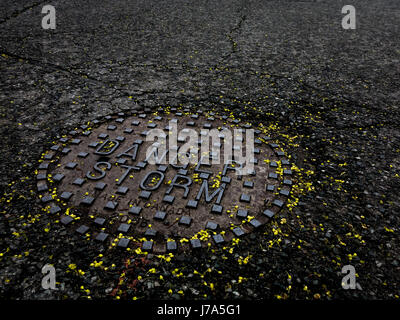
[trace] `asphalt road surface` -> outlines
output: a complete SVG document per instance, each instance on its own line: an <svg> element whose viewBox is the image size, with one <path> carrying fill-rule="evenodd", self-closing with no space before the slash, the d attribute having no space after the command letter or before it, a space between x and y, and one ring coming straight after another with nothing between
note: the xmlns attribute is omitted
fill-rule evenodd
<svg viewBox="0 0 400 320"><path fill-rule="evenodd" d="M1 0L0 5L0 189L2 196L0 203L0 298L5 299L134 299L211 299L215 298L242 299L399 299L400 151L399 101L400 95L400 2L396 0L332 1L193 1L173 0L51 1L56 10L56 30L42 29L42 8L48 1L21 1ZM231 254L224 251L179 254L170 260L107 250L99 257L98 248L69 233L41 211L35 188L35 170L41 155L59 135L84 122L121 111L151 111L160 106L171 106L240 112L249 106L254 107L265 124L275 123L282 134L294 137L291 151L298 166L304 169L301 186L309 192L299 192L297 205L291 210L285 209L266 227L240 243ZM58 291L41 289L42 268L47 262L56 266ZM353 265L357 272L358 289L346 290L341 287L342 269L346 265ZM352 4L357 12L356 30L342 29L342 6Z"/></svg>

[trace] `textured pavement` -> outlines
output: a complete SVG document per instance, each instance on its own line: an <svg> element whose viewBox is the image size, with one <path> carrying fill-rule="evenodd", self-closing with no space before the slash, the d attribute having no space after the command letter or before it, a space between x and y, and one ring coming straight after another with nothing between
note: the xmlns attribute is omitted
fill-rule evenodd
<svg viewBox="0 0 400 320"><path fill-rule="evenodd" d="M217 273L207 282L221 280L216 291L193 277L189 258L182 257L169 266L162 265L168 284L154 278L134 292L124 289L125 297L164 298L200 298L204 297L235 298L399 298L399 193L400 147L399 143L400 53L400 3L395 0L373 1L351 1L357 11L357 30L343 30L341 8L348 2L336 1L124 1L52 1L57 13L57 30L43 30L41 8L47 1L6 1L0 2L0 137L0 190L3 195L0 225L2 247L0 260L3 288L0 293L3 298L80 298L87 295L80 285L93 286L92 296L100 298L119 295L107 288L115 288L118 278L113 274L97 274L96 268L77 279L63 272L67 293L44 292L39 288L40 270L50 255L57 261L60 273L83 260L73 244L58 250L65 245L55 226L56 241L51 236L52 232L38 235L49 222L46 217L32 224L18 217L39 212L32 178L40 156L57 136L80 124L118 111L137 110L154 110L158 106L167 106L242 111L245 106L256 107L260 122L278 123L284 133L297 137L298 167L312 165L314 191L304 196L295 210L282 215L276 222L281 231L282 246L264 251L253 238L239 249L238 256L252 255L251 262L226 271L226 279ZM340 267L350 263L358 264L362 290L347 291L340 288ZM204 265L204 270L225 264L216 257ZM242 288L237 281L244 273L249 280ZM175 277L171 269L186 269L181 277ZM26 234L25 240L12 234ZM20 260L16 269L10 266ZM45 244L51 248L38 250Z"/></svg>

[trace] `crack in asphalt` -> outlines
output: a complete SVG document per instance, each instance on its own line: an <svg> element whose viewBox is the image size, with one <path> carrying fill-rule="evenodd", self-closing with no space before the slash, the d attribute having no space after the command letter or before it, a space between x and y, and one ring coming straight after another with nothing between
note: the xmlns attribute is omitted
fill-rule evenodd
<svg viewBox="0 0 400 320"><path fill-rule="evenodd" d="M245 7L243 2L241 7L238 11L238 12L240 16L239 20L233 27L226 35L226 36L228 40L231 44L231 51L228 53L222 56L220 60L214 67L216 68L222 64L222 62L228 60L231 56L237 52L237 44L234 40L232 35L236 32L240 32L241 29L244 21L245 21L247 17L243 12Z"/></svg>
<svg viewBox="0 0 400 320"><path fill-rule="evenodd" d="M114 83L105 81L91 76L85 73L77 71L71 71L72 68L43 61L33 58L21 56L0 48L0 55L5 55L18 60L21 60L32 65L38 66L42 68L46 67L54 70L62 72L67 73L73 76L80 77L83 79L87 79L100 84L106 85L113 88L114 90L119 91L129 96L129 93L120 88L116 87L116 85L122 86L121 84L116 82Z"/></svg>
<svg viewBox="0 0 400 320"><path fill-rule="evenodd" d="M35 58L22 56L11 52L0 47L0 55L5 55L12 58L17 60L21 60L29 64L33 65L38 66L43 69L48 68L57 71L63 72L68 74L72 76L78 77L84 81L88 80L107 86L120 93L112 99L116 99L122 97L126 97L134 95L138 97L151 94L171 94L171 90L145 90L141 89L137 90L130 90L134 92L133 93L121 88L124 84L114 81L116 82L105 81L89 75L89 74L79 71L74 71L75 68L68 66L67 67L62 65L46 62Z"/></svg>
<svg viewBox="0 0 400 320"><path fill-rule="evenodd" d="M0 20L0 24L2 24L12 19L13 18L17 17L25 12L43 4L49 2L45 0L37 2L36 2L19 10L14 11L11 15Z"/></svg>
<svg viewBox="0 0 400 320"><path fill-rule="evenodd" d="M227 36L229 40L231 43L232 48L231 49L230 55L234 54L237 50L237 42L233 39L232 34L237 31L240 33L241 28L243 23L246 19L246 15L242 15L239 21L233 29L229 32Z"/></svg>

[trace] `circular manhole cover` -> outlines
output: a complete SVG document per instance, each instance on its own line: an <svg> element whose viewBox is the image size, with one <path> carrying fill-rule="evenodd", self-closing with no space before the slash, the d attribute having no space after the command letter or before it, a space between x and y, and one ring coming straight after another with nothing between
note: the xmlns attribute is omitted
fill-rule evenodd
<svg viewBox="0 0 400 320"><path fill-rule="evenodd" d="M285 205L292 184L290 164L284 153L266 134L265 128L252 126L231 116L221 116L213 113L181 111L171 108L148 114L118 115L105 117L104 121L97 121L81 126L60 139L43 155L37 174L37 184L41 200L50 214L60 217L60 222L73 231L100 242L125 248L141 241L142 250L158 252L173 251L183 247L194 248L223 243L252 231L265 223Z"/></svg>

